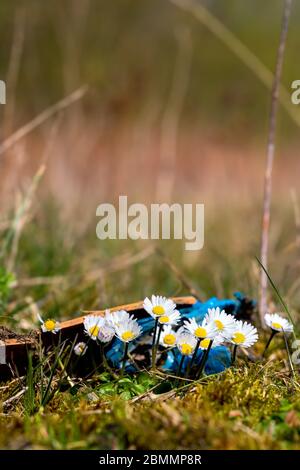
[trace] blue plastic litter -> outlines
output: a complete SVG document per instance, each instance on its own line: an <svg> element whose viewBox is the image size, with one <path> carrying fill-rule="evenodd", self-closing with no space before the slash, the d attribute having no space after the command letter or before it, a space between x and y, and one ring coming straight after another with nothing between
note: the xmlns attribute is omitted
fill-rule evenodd
<svg viewBox="0 0 300 470"><path fill-rule="evenodd" d="M247 310L255 308L256 302L248 299L241 292L234 293L235 299L218 299L216 296L204 302L198 301L194 304L186 308L179 309L182 315L182 320L191 318L195 318L197 322L201 322L207 312L208 308L218 308L223 309L228 313L243 318L245 313L244 311L247 305ZM231 353L228 347L222 345L210 350L205 369L207 375L218 373L223 371L231 365ZM124 349L123 344L120 340L116 339L106 348L106 354L107 360L111 363L113 367L117 368L121 367ZM162 366L165 371L176 372L182 356L176 347L167 353L166 358ZM143 336L149 335L154 326L154 321L150 315L137 321L143 329L143 335L136 342L130 343L129 352L133 352ZM128 361L126 365L126 372L131 373L136 372L136 368ZM200 362L203 352L199 350L196 358L195 363ZM183 361L182 372L186 369L189 359L187 358Z"/></svg>

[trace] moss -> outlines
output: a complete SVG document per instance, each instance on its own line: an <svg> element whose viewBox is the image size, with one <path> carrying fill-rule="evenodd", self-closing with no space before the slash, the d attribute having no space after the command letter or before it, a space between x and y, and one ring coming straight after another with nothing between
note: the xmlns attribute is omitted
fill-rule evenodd
<svg viewBox="0 0 300 470"><path fill-rule="evenodd" d="M23 419L21 404L16 405L9 418L2 416L0 420L0 446L11 448L21 447L38 448L65 449L101 448L106 449L114 448L149 449L246 449L293 449L299 445L300 400L290 386L292 382L273 365L265 368L261 365L241 365L237 368L228 370L222 374L204 379L202 383L191 386L187 392L180 391L172 398L150 394L143 399L136 402L122 400L115 395L108 401L106 396L96 395L97 401L88 401L85 386L75 397L67 392L57 394L46 408L33 416ZM291 410L297 414L287 417Z"/></svg>

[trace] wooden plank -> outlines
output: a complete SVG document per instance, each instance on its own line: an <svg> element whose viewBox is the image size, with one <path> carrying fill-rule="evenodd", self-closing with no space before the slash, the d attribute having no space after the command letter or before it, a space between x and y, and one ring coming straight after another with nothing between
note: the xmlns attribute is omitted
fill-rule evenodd
<svg viewBox="0 0 300 470"><path fill-rule="evenodd" d="M41 333L43 343L46 347L52 344L52 341L58 341L59 337L61 340L70 339L72 342L76 336L79 341L84 339L84 332L82 326L85 317L90 314L104 316L106 310L97 310L95 311L90 310L86 311L83 311L84 315L76 318L61 322L60 323L61 329L60 334L54 335L50 335L47 333ZM14 368L18 367L22 368L27 362L27 352L34 347L35 342L34 339L28 339L24 340L17 338L19 339L7 339L2 341L2 343L5 347L5 356L7 364L13 364ZM126 310L135 314L138 319L141 316L148 315L143 308L143 301L139 301L132 303L118 306L110 308L110 311ZM180 308L191 306L197 301L193 296L183 296L181 297L172 297L172 299Z"/></svg>
<svg viewBox="0 0 300 470"><path fill-rule="evenodd" d="M67 328L76 326L82 324L85 316L93 314L99 316L105 316L105 310L88 310L83 312L85 315L77 318L61 322L61 328ZM129 312L134 312L138 313L138 311L143 311L143 301L139 301L133 303L121 305L108 309L112 312L120 310L125 310ZM187 305L185 306L193 305L197 300L192 296L184 296L182 297L172 297L172 299L177 305L182 306Z"/></svg>

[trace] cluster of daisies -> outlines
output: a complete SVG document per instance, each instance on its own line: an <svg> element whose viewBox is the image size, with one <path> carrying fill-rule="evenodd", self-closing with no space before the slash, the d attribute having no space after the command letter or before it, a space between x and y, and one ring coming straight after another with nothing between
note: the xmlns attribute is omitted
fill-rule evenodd
<svg viewBox="0 0 300 470"><path fill-rule="evenodd" d="M197 376L200 376L203 371L210 349L221 345L226 342L234 344L233 360L235 359L236 351L238 346L247 348L253 345L258 339L257 329L249 323L235 320L233 316L218 308L209 309L202 322L197 322L195 318L183 321L183 325L176 331L176 327L181 319L181 314L176 309L176 305L172 300L157 296L152 296L151 300L146 298L144 302L144 308L155 320L152 350L152 366L155 366L156 353L158 344L168 348L176 346L181 354L181 360L177 372L179 376L183 363L185 357L191 357L186 371L190 371L195 362L199 349L202 350L201 359Z"/></svg>
<svg viewBox="0 0 300 470"><path fill-rule="evenodd" d="M197 365L196 378L202 375L210 350L225 343L233 345L232 360L234 363L238 347L248 348L254 345L258 339L258 333L256 328L248 322L237 320L233 316L218 308L209 309L202 322L197 322L195 318L184 321L173 300L160 296L152 295L151 299L145 298L143 308L154 320L154 328L152 336L152 368L156 368L156 358L158 347L161 346L168 349L177 348L181 355L181 360L177 371L179 376L185 358L190 358L188 361L187 372ZM104 316L89 315L85 317L83 323L85 334L89 337L87 342L78 342L74 348L75 355L82 356L86 353L89 340L95 341L102 346L111 342L115 336L124 343L124 350L122 372L128 359L128 344L142 335L143 331L136 318L124 310L112 312L107 309ZM266 346L266 350L275 334L281 332L287 334L293 331L293 325L284 318L277 314L265 314L266 325L272 329L271 336ZM52 319L43 320L39 315L42 331L56 333L60 330L60 323ZM198 355L201 361L197 366ZM203 353L198 354L199 350Z"/></svg>
<svg viewBox="0 0 300 470"><path fill-rule="evenodd" d="M124 371L128 354L128 345L142 334L142 329L135 318L126 311L122 310L111 312L106 309L104 317L94 315L90 315L84 318L83 324L85 333L92 341L96 341L101 347L101 352L103 363L105 363L104 350L104 346L112 341L115 336L124 343L124 355L122 363L122 375ZM87 350L88 344L84 342L75 344L74 351L77 356L83 356Z"/></svg>

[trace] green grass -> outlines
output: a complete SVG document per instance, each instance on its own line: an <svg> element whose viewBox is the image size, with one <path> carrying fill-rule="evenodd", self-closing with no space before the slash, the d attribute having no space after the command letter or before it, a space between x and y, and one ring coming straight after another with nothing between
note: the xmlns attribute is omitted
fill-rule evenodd
<svg viewBox="0 0 300 470"><path fill-rule="evenodd" d="M27 377L0 384L0 448L106 449L297 449L300 444L300 408L298 374L294 381L289 377L283 340L276 337L268 352L268 362L252 363L242 356L235 367L221 374L204 379L199 383L172 391L168 381L145 372L133 377L114 378L107 373L97 373L85 381L77 381L71 386L62 369L68 360L69 350L63 351L60 361L45 361L38 368L29 362ZM16 280L24 282L40 276L60 276L59 282L33 286L26 285L11 289L8 282L2 282L5 307L2 312L2 323L19 331L26 331L37 326L36 309L64 320L79 315L80 310L112 306L141 299L154 292L169 295L189 294L178 278L155 253L140 262L134 262L134 255L146 249L147 245L139 242L99 242L96 238L94 225L87 227L85 235L77 238L48 205L25 228L21 238L13 275ZM203 300L213 295L230 298L234 291L240 290L253 298L257 298L258 266L254 256L258 254L259 241L255 234L259 232L258 207L254 204L250 207L233 208L227 211L210 211L207 218L205 249L198 253L185 253L180 242L161 243L160 247L198 290ZM297 285L298 273L294 223L290 212L280 204L273 220L270 273L297 326L300 301ZM256 352L261 354L267 337L262 331ZM270 300L275 306L278 299L270 288ZM26 392L17 396L26 384Z"/></svg>

